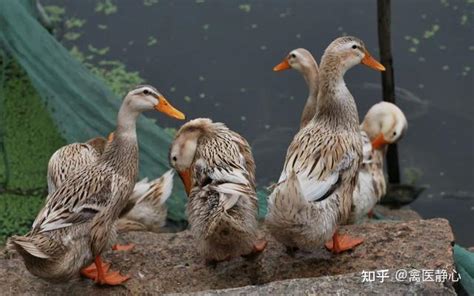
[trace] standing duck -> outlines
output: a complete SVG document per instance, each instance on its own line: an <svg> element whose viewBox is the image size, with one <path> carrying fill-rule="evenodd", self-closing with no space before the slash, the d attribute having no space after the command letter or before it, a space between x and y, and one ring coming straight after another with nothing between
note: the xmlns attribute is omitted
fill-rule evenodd
<svg viewBox="0 0 474 296"><path fill-rule="evenodd" d="M171 147L170 156L170 163L178 172L181 177L189 197L187 208L188 219L194 236L197 241L197 248L208 262L217 262L262 251L266 245L266 241L259 241L257 237L257 221L258 209L255 180L255 165L249 144L243 137L227 128L223 123L214 123L209 119L201 118L192 120L181 127L177 133Z"/></svg>
<svg viewBox="0 0 474 296"><path fill-rule="evenodd" d="M300 129L307 125L313 118L317 107L317 100L319 85L319 70L318 65L313 56L309 51L303 48L299 48L291 51L284 60L273 68L274 71L282 71L288 69L294 69L301 73L307 84L309 89L309 93L300 121Z"/></svg>
<svg viewBox="0 0 474 296"><path fill-rule="evenodd" d="M120 232L133 231L148 231L159 232L160 228L164 226L167 215L167 208L165 203L171 194L173 183L173 170L169 170L161 177L151 181L146 178L136 183L126 206L122 211L117 222L117 228ZM66 179L76 171L98 160L104 151L106 143L113 141L113 132L107 138L99 137L94 138L84 143L74 143L66 145L57 150L51 157L48 164L48 170L47 174L48 178L49 197ZM125 250L130 249L133 245L125 246L115 245L112 249L119 250Z"/></svg>
<svg viewBox="0 0 474 296"><path fill-rule="evenodd" d="M47 200L46 204L39 213L29 233L23 236L12 236L8 242L9 247L15 249L22 257L28 270L33 274L41 278L52 281L65 281L78 275L80 270L90 263L95 261L96 269L88 275L99 284L118 285L129 278L108 270L108 265L103 263L100 255L111 246L116 236L114 225L120 213L126 205L129 197L133 190L138 171L138 149L136 129L136 120L142 112L156 110L178 119L184 119L184 115L169 104L165 98L152 86L140 86L128 93L124 99L118 115L115 136L112 142L106 145L104 151L97 161L75 172L62 183Z"/></svg>
<svg viewBox="0 0 474 296"><path fill-rule="evenodd" d="M381 102L372 106L367 113L360 127L366 135L364 147L364 160L359 175L359 181L353 196L353 205L349 221L350 223L354 223L358 221L366 215L370 213L376 204L386 192L386 184L383 167L386 150L388 144L395 143L403 136L407 129L408 124L405 116L401 110L394 104L387 102Z"/></svg>
<svg viewBox="0 0 474 296"><path fill-rule="evenodd" d="M342 37L333 41L325 51L321 61L319 77L319 89L316 112L311 121L297 133L288 149L283 170L276 187L269 198L268 212L266 222L270 231L275 238L287 246L289 250L296 248L312 250L332 238L332 243L327 245L335 254L352 248L360 244L362 240L339 234L337 230L338 225L345 223L349 216L352 200L352 195L357 182L358 171L362 160L362 146L357 109L353 98L346 86L343 77L345 72L357 64L362 63L376 70L383 71L384 67L371 57L362 41L354 37Z"/></svg>

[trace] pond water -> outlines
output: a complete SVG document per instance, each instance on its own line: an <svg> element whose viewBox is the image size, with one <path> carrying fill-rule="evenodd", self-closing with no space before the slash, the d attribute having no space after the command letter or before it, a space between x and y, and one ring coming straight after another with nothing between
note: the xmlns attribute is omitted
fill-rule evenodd
<svg viewBox="0 0 474 296"><path fill-rule="evenodd" d="M348 1L269 1L152 0L138 1L81 1L47 0L42 3L66 7L65 17L84 19L87 23L75 30L83 34L77 40L61 40L69 49L74 45L86 53L91 45L96 48L109 48L102 58L122 61L129 70L136 71L149 83L155 86L190 118L207 117L223 122L246 137L251 144L257 163L259 185L266 185L279 177L287 147L298 128L300 115L307 96L306 84L294 70L275 74L271 69L293 48L304 47L312 51L318 61L324 49L333 39L344 34L353 35L363 39L374 56L378 58L376 0ZM407 116L409 123L408 134L398 143L403 181L430 186L412 206L424 217L446 217L454 228L457 242L466 246L474 246L474 172L473 103L474 31L473 27L474 5L472 0L446 1L418 0L415 4L409 0L392 1L392 44L397 92L397 102ZM349 71L344 78L356 100L361 118L370 107L381 99L380 73L360 65ZM178 127L178 122L157 116L157 121L161 126ZM110 4L107 9L97 12L102 4Z"/></svg>

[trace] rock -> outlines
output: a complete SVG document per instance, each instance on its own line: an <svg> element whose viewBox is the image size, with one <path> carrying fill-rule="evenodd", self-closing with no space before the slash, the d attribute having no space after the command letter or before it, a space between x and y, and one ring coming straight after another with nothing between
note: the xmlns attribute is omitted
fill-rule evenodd
<svg viewBox="0 0 474 296"><path fill-rule="evenodd" d="M448 221L444 219L433 219L402 222L384 222L343 227L340 230L365 238L365 242L354 251L335 256L323 249L310 253L297 252L294 257L286 254L284 247L267 236L269 243L264 253L252 260L237 258L231 261L221 263L214 267L206 266L203 259L196 253L192 235L187 231L173 234L169 233L130 233L123 236L123 242L134 242L137 246L132 252L110 252L105 258L112 263L113 268L133 277L124 286L104 288L96 287L90 280L81 279L65 284L53 284L47 283L29 274L24 267L21 259L0 257L0 291L5 293L37 295L70 293L92 296L93 295L165 293L184 293L232 288L272 283L261 287L264 294L268 291L288 291L284 286L293 286L301 283L300 289L313 285L322 291L331 291L336 285L340 289L353 288L363 292L366 287L361 282L361 271L388 269L445 269L449 274L453 269L452 244L454 240ZM448 282L443 286L426 286L415 287L416 283L407 283L405 292L427 289L441 293L445 289L452 290L452 283ZM404 290L403 285L393 284L393 288ZM257 291L255 287L244 287L250 291ZM284 280L300 278L314 278L305 280ZM344 279L343 284L338 279ZM336 275L340 276L324 278Z"/></svg>
<svg viewBox="0 0 474 296"><path fill-rule="evenodd" d="M424 295L457 295L452 286L445 286L441 283L427 282L423 282L411 283L407 281L389 281L369 283L362 283L360 273L351 273L342 275L300 279L293 279L273 282L258 286L250 286L228 289L203 291L203 292L188 293L185 295L199 296L219 295L234 296L239 296L244 295L248 296L269 295L318 295L331 293L331 295ZM391 270L392 275L396 270ZM185 294L172 294L175 295L183 295Z"/></svg>

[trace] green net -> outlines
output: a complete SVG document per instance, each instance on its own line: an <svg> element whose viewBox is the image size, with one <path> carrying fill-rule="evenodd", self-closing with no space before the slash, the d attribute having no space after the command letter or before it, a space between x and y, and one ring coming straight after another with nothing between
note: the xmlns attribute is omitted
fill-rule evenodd
<svg viewBox="0 0 474 296"><path fill-rule="evenodd" d="M0 46L19 63L28 75L32 83L51 115L58 129L67 142L83 141L98 135L106 136L114 129L117 112L121 103L121 99L117 97L105 86L104 82L93 75L79 62L41 26L31 12L31 1L20 2L5 0L0 0ZM140 176L157 177L169 169L168 162L168 151L171 141L171 137L151 120L142 116L138 121L137 130L139 136L140 154ZM181 182L175 182L173 195L169 200L169 218L177 221L185 219L184 214L185 195Z"/></svg>
<svg viewBox="0 0 474 296"><path fill-rule="evenodd" d="M67 142L80 142L99 135L104 136L114 130L116 115L121 103L120 98L116 97L101 79L94 75L82 64L71 56L69 52L37 21L37 10L34 6L36 1L25 0L19 1L0 0L0 47L14 58L26 72L30 80L50 114L57 128ZM142 116L138 121L137 130L139 136L140 156L140 176L153 178L159 176L169 169L168 158L168 151L171 140L171 136L149 119ZM176 222L185 220L184 208L186 200L182 184L179 180L175 180L175 186L171 197L168 201L169 211L168 217ZM266 193L259 191L260 209L260 216L264 216L266 209ZM0 77L0 89L5 85L4 70ZM0 178L4 172L0 164ZM0 107L2 107L3 95L0 99ZM0 127L0 142L2 138L2 131Z"/></svg>

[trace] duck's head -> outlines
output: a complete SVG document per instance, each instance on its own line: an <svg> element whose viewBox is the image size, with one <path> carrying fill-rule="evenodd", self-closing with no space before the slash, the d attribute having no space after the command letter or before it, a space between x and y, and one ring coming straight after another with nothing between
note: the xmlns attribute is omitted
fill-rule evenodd
<svg viewBox="0 0 474 296"><path fill-rule="evenodd" d="M311 53L307 50L303 48L299 48L291 51L282 61L282 62L277 65L273 68L273 71L281 71L289 69L294 69L300 72L304 72L311 67L315 67L316 63Z"/></svg>
<svg viewBox="0 0 474 296"><path fill-rule="evenodd" d="M367 113L362 123L361 127L368 135L372 143L372 147L375 149L380 149L384 148L388 144L396 143L405 133L408 125L407 120L403 112L394 104L387 102L380 102L371 107Z"/></svg>
<svg viewBox="0 0 474 296"><path fill-rule="evenodd" d="M182 120L185 119L185 115L181 112L173 107L157 89L152 86L146 85L140 85L128 93L123 102L128 105L129 108L139 113L147 111L151 111L155 110L163 113L171 117Z"/></svg>
<svg viewBox="0 0 474 296"><path fill-rule="evenodd" d="M181 178L185 187L187 193L190 194L192 177L191 174L191 168L195 155L199 138L205 133L211 129L213 124L211 120L206 118L199 118L190 121L185 124L179 129L171 146L169 156L169 160L172 167L177 171Z"/></svg>
<svg viewBox="0 0 474 296"><path fill-rule="evenodd" d="M342 66L344 72L345 71L358 64L361 63L375 70L380 71L385 71L385 67L372 57L364 44L359 38L348 36L338 38L331 43L325 51L325 55L337 56L339 58L339 62Z"/></svg>

